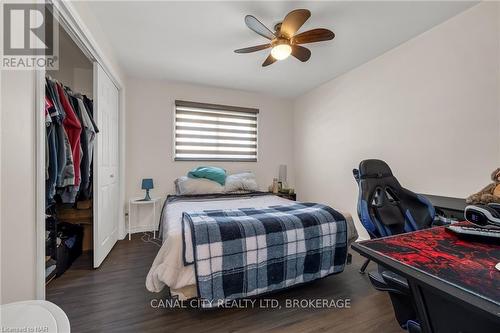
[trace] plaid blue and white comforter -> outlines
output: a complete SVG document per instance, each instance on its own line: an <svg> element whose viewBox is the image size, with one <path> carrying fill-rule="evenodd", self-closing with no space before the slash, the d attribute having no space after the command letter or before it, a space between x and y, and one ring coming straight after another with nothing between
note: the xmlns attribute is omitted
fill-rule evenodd
<svg viewBox="0 0 500 333"><path fill-rule="evenodd" d="M205 306L217 306L226 301L271 292L324 277L330 274L343 272L347 254L347 228L344 216L328 206L311 203L297 203L288 205L273 206L266 208L252 208L225 210L213 210L198 212L185 212L183 216L183 237L191 237L194 257L193 261L186 260L186 239L184 239L184 257L185 265L194 264L196 275L198 294Z"/></svg>

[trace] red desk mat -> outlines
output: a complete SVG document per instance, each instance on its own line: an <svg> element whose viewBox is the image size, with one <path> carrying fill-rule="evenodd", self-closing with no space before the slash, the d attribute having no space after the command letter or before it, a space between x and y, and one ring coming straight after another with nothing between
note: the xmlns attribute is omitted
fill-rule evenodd
<svg viewBox="0 0 500 333"><path fill-rule="evenodd" d="M433 228L389 237L360 242L363 246L376 251L385 256L422 271L454 285L500 305L500 271L496 270L495 265L500 262L500 245L466 241L449 232L445 231L444 227Z"/></svg>

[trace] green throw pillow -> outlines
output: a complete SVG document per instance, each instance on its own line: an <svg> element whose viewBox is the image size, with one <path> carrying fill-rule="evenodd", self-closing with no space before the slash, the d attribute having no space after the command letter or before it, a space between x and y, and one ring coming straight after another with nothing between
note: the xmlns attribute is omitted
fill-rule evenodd
<svg viewBox="0 0 500 333"><path fill-rule="evenodd" d="M226 172L224 169L217 167L205 166L201 166L203 167L198 167L192 170L188 173L188 177L193 178L203 178L211 180L223 185L225 184L226 176Z"/></svg>

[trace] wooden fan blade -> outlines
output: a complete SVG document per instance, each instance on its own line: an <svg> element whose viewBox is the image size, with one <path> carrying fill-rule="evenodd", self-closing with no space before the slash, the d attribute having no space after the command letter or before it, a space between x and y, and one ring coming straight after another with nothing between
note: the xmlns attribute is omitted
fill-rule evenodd
<svg viewBox="0 0 500 333"><path fill-rule="evenodd" d="M298 9L294 10L287 14L282 23L280 30L281 34L288 38L292 38L293 36L308 19L311 15L310 11L306 9Z"/></svg>
<svg viewBox="0 0 500 333"><path fill-rule="evenodd" d="M319 28L318 28L301 33L293 37L292 42L292 43L297 44L301 44L317 42L329 40L333 39L336 35L331 31L327 29Z"/></svg>
<svg viewBox="0 0 500 333"><path fill-rule="evenodd" d="M238 49L233 52L237 53L249 53L258 51L271 47L271 44L261 44L263 45L259 45L245 48Z"/></svg>
<svg viewBox="0 0 500 333"><path fill-rule="evenodd" d="M264 62L263 61L262 67L265 67L272 64L273 63L277 61L270 53L269 55Z"/></svg>
<svg viewBox="0 0 500 333"><path fill-rule="evenodd" d="M276 37L272 31L268 29L268 28L252 15L249 15L245 16L245 22L248 28L249 28L258 34L262 36L271 40L275 38Z"/></svg>
<svg viewBox="0 0 500 333"><path fill-rule="evenodd" d="M291 54L299 60L303 62L305 62L309 59L311 55L311 51L308 49L299 45L291 45L292 50Z"/></svg>

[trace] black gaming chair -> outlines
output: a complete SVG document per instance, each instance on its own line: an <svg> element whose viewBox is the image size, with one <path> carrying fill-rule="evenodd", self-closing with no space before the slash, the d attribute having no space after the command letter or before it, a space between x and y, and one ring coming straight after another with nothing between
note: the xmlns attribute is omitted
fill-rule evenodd
<svg viewBox="0 0 500 333"><path fill-rule="evenodd" d="M378 238L417 230L430 227L434 220L435 214L434 208L427 198L402 187L398 181L393 175L391 170L387 164L382 160L370 159L361 162L358 170L352 170L359 186L358 214L362 224L368 232L371 238Z"/></svg>
<svg viewBox="0 0 500 333"><path fill-rule="evenodd" d="M358 213L361 222L369 234L371 238L377 238L404 233L430 227L434 221L435 213L434 207L425 197L403 188L394 176L388 165L382 160L371 159L360 162L359 169L353 169L353 174L359 186ZM412 325L412 330L416 330L417 323L415 309L409 288L406 280L400 276L379 266L379 272L369 272L369 277L373 286L378 290L389 292L397 320L401 326L407 330L409 320ZM366 260L360 271L363 274L370 260Z"/></svg>

